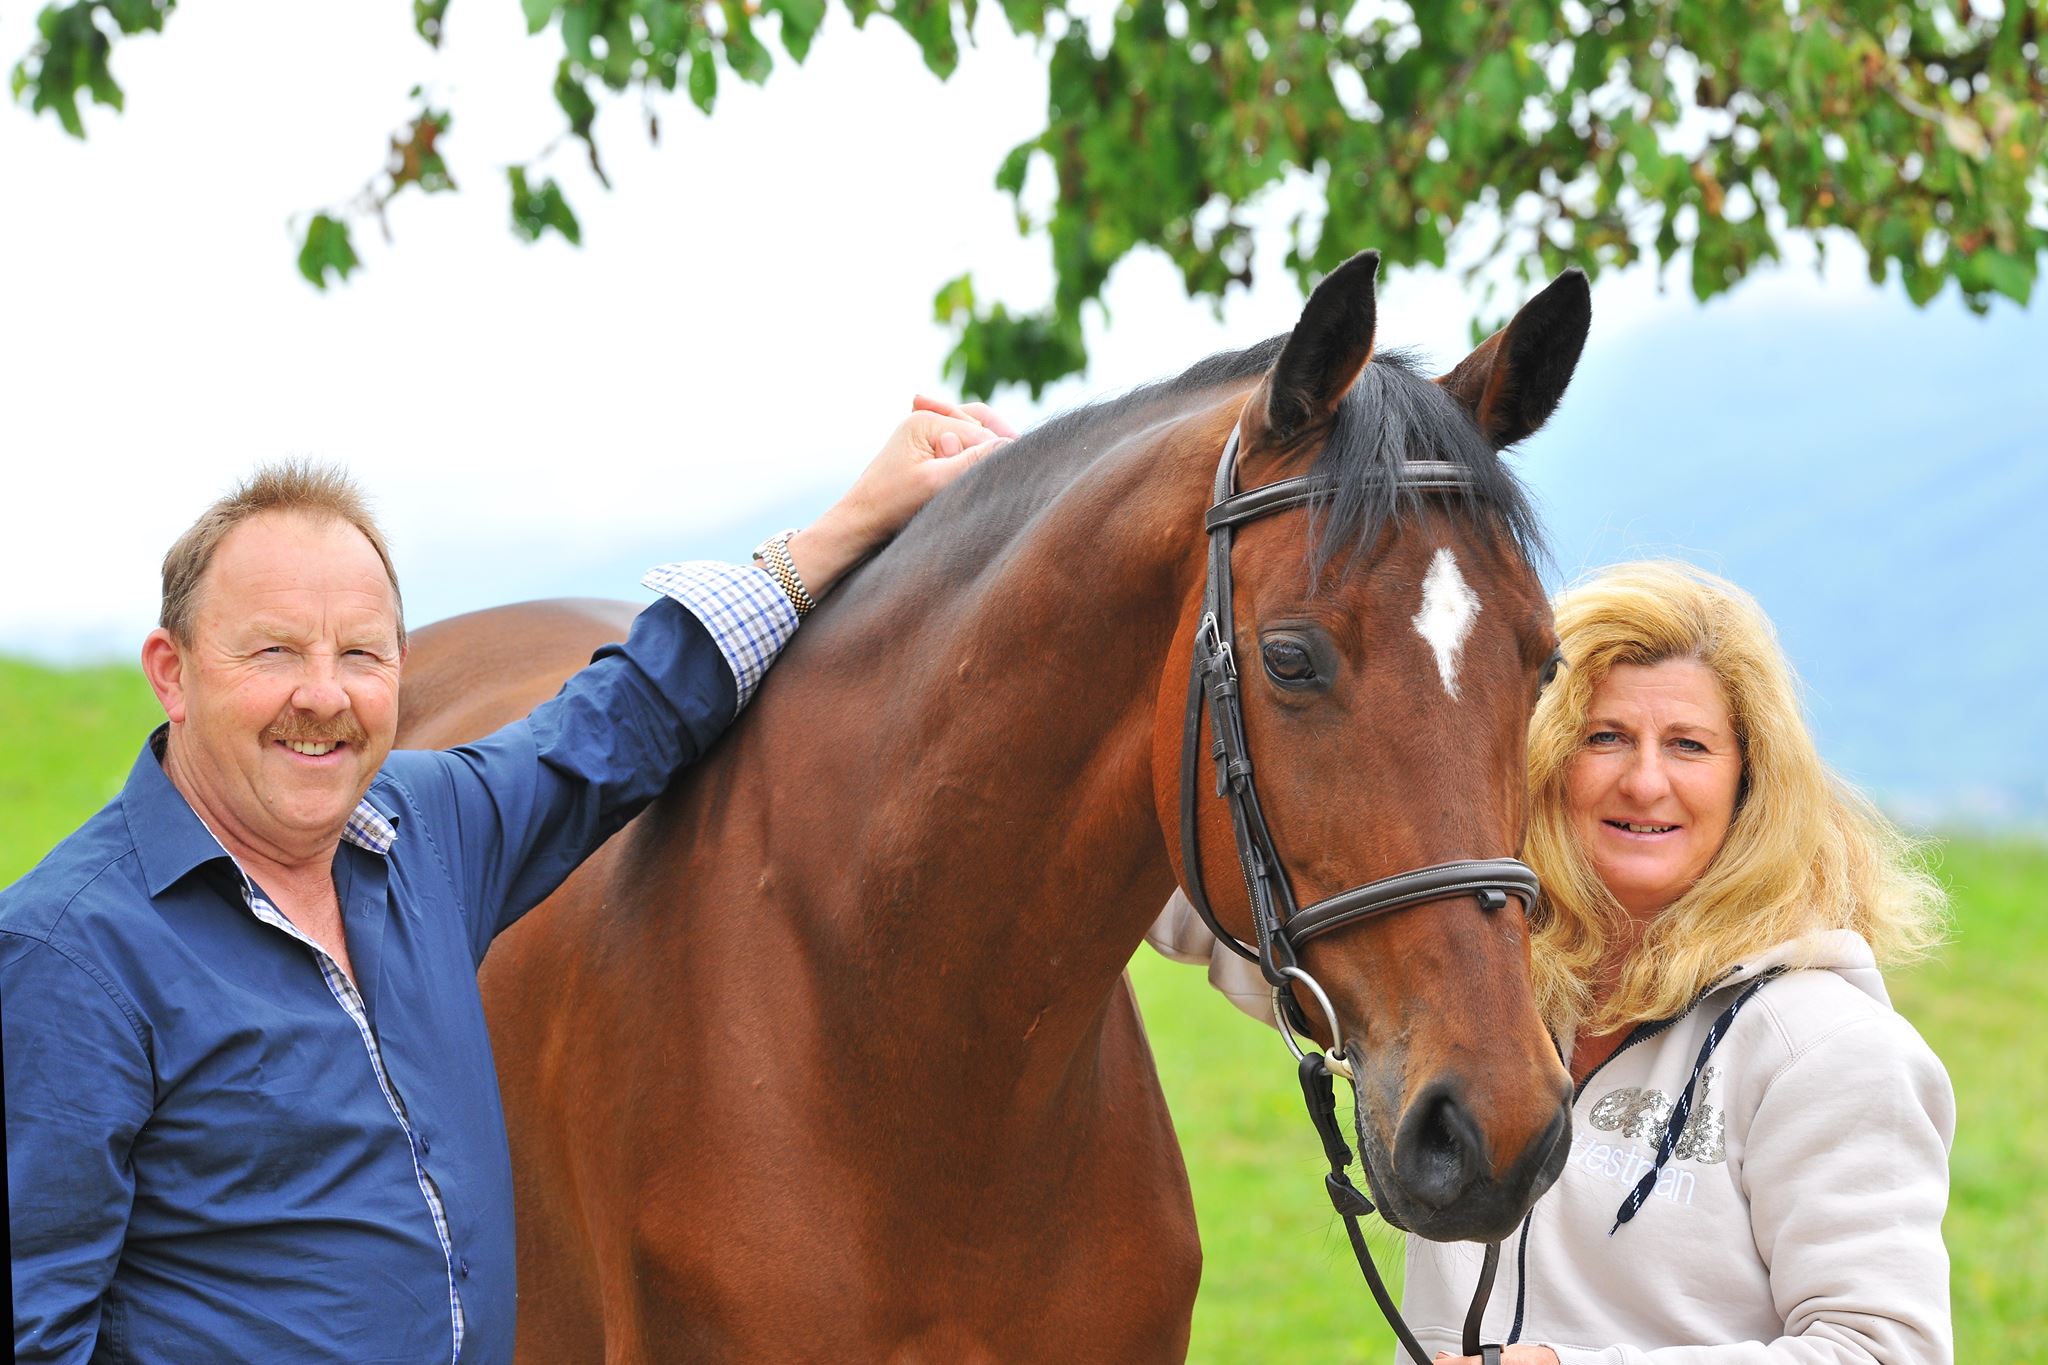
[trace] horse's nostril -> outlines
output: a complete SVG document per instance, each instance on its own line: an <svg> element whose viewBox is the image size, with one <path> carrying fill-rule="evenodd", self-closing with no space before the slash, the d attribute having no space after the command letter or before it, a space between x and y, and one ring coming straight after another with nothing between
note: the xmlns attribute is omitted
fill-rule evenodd
<svg viewBox="0 0 2048 1365"><path fill-rule="evenodd" d="M1449 1089L1432 1085L1412 1104L1396 1135L1394 1169L1406 1192L1432 1210L1444 1208L1464 1194L1478 1176L1483 1166L1482 1142L1475 1122Z"/></svg>

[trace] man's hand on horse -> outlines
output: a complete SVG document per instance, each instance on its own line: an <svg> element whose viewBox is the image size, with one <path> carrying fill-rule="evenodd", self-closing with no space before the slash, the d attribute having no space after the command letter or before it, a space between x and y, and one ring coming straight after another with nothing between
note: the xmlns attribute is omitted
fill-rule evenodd
<svg viewBox="0 0 2048 1365"><path fill-rule="evenodd" d="M986 404L978 402L955 404L946 400L919 394L913 398L913 411L924 411L974 421L994 432L999 438L1012 439L1020 435Z"/></svg>
<svg viewBox="0 0 2048 1365"><path fill-rule="evenodd" d="M1548 1345L1512 1345L1504 1348L1501 1355L1501 1365L1560 1365L1560 1359ZM1445 1352L1440 1352L1434 1357L1433 1365L1480 1365L1481 1356L1453 1356Z"/></svg>
<svg viewBox="0 0 2048 1365"><path fill-rule="evenodd" d="M890 540L932 496L1017 433L983 404L956 405L918 395L909 418L899 425L854 485L814 523L790 538L787 549L802 581L814 597L822 597L844 573Z"/></svg>

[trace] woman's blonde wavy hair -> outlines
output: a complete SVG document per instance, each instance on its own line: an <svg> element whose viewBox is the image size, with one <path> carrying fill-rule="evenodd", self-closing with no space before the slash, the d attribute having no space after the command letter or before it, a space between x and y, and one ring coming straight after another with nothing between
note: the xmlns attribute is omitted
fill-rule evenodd
<svg viewBox="0 0 2048 1365"><path fill-rule="evenodd" d="M1925 955L1943 935L1946 899L1910 841L1821 761L1804 722L1795 678L1766 615L1749 595L1713 575L1675 561L1614 565L1558 596L1553 605L1566 667L1541 698L1532 723L1529 747L1530 824L1524 856L1542 878L1543 899L1531 928L1537 1006L1559 1037L1581 1029L1597 1034L1681 1012L1719 973L1776 944L1828 929L1853 929L1869 942L1880 964L1893 965ZM1572 831L1566 796L1567 770L1580 749L1593 692L1616 664L1647 665L1680 658L1698 659L1712 671L1731 710L1744 761L1737 808L1725 842L1698 881L1654 920L1625 964L1611 997L1596 1003L1592 987L1627 915L1603 885Z"/></svg>

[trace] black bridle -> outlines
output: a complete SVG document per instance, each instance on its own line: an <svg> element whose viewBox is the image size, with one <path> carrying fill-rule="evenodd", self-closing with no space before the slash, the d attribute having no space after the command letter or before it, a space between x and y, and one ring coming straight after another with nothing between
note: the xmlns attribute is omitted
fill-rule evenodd
<svg viewBox="0 0 2048 1365"><path fill-rule="evenodd" d="M1362 1271L1384 1315L1417 1365L1432 1364L1393 1304L1356 1221L1375 1208L1344 1171L1352 1157L1337 1125L1332 1069L1352 1078L1362 1041L1347 1047L1334 1007L1320 985L1299 963L1300 947L1311 939L1384 913L1427 901L1470 896L1489 914L1504 908L1511 895L1533 912L1539 891L1536 874L1518 859L1456 860L1401 872L1298 907L1258 799L1245 737L1235 646L1231 558L1234 526L1327 496L1334 486L1317 475L1290 478L1241 493L1234 491L1241 430L1234 427L1221 456L1205 525L1209 538L1207 581L1194 646L1182 748L1181 841L1184 888L1189 900L1217 939L1259 966L1274 995L1276 1023L1298 1060L1303 1091L1332 1168L1325 1186L1346 1227ZM1227 804L1253 919L1256 945L1242 943L1219 923L1203 890L1197 824L1196 772L1204 703L1209 714L1216 792ZM1417 491L1470 492L1472 478L1459 464L1411 460L1400 467L1399 487ZM1479 1322L1497 1265L1498 1243L1489 1246L1464 1332L1465 1354L1497 1359L1499 1347L1478 1344ZM1307 1034L1307 1023L1294 992L1305 988L1315 999L1332 1036L1329 1052L1303 1051L1293 1034Z"/></svg>

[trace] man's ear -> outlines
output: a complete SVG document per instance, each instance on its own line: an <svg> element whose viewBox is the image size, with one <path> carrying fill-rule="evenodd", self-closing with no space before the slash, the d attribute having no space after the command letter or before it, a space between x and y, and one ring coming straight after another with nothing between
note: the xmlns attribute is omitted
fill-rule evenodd
<svg viewBox="0 0 2048 1365"><path fill-rule="evenodd" d="M1489 338L1453 370L1435 381L1465 406L1496 450L1511 445L1538 430L1554 411L1574 371L1590 326L1590 292L1586 276L1576 268L1565 271L1518 312L1506 327Z"/></svg>
<svg viewBox="0 0 2048 1365"><path fill-rule="evenodd" d="M142 669L170 722L181 724L185 721L184 664L182 652L168 630L158 627L150 632L143 644L141 654Z"/></svg>

